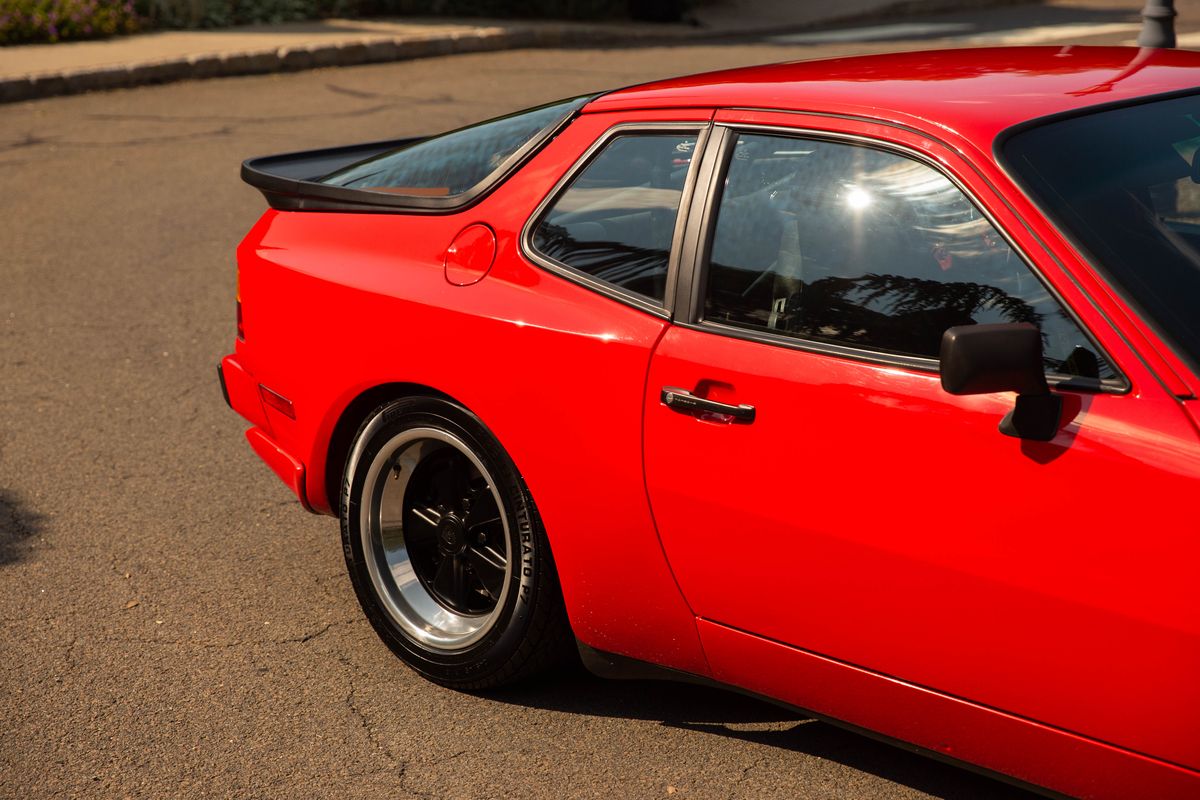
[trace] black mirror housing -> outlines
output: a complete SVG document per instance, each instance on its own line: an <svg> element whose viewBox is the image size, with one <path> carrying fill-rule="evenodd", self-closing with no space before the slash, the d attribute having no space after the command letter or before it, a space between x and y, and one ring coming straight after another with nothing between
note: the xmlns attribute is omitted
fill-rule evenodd
<svg viewBox="0 0 1200 800"><path fill-rule="evenodd" d="M944 390L951 394L966 395L1011 391L1024 395L1045 395L1049 390L1045 379L1040 329L1029 323L958 325L945 331L940 345L941 381Z"/></svg>
<svg viewBox="0 0 1200 800"><path fill-rule="evenodd" d="M1057 433L1062 415L1062 398L1050 391L1045 377L1040 329L1029 323L958 325L944 332L940 348L942 389L953 395L969 395L1009 391L1018 392L1015 408L1000 422L999 430L1006 435L1036 441L1051 441Z"/></svg>

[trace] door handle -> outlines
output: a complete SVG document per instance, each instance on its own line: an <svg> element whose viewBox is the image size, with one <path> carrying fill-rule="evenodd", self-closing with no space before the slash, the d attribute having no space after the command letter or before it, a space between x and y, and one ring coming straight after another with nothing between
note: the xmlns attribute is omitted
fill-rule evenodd
<svg viewBox="0 0 1200 800"><path fill-rule="evenodd" d="M661 402L668 407L679 412L697 415L703 413L711 413L725 415L741 422L750 423L755 420L756 410L754 406L745 404L727 404L695 396L685 389L674 387L663 387L661 391Z"/></svg>

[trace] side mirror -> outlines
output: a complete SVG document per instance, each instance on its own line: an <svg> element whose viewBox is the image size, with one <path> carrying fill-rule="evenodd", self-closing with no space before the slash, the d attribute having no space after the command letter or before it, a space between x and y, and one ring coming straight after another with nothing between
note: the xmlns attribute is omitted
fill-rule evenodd
<svg viewBox="0 0 1200 800"><path fill-rule="evenodd" d="M1001 422L998 429L1006 435L1037 441L1050 441L1058 431L1062 413L1062 398L1050 392L1045 378L1040 329L1029 323L962 325L950 328L943 335L940 348L941 382L944 390L956 396L1011 391L1018 393L1015 407Z"/></svg>

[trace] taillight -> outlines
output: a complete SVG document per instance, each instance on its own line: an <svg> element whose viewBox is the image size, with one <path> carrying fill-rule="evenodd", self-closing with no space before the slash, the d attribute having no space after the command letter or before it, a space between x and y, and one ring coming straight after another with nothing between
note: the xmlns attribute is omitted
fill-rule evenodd
<svg viewBox="0 0 1200 800"><path fill-rule="evenodd" d="M240 268L237 273L236 306L236 332L238 341L245 341L245 337L243 321L243 316L240 286Z"/></svg>

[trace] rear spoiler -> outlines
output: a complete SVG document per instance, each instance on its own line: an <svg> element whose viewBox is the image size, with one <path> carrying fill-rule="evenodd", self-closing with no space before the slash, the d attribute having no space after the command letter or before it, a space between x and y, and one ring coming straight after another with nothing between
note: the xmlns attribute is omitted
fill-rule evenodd
<svg viewBox="0 0 1200 800"><path fill-rule="evenodd" d="M568 124L595 95L582 96L539 107L533 111L553 106L569 106L568 110L556 121L543 129L509 155L487 175L468 190L451 195L403 194L323 183L321 179L341 169L384 153L420 143L432 137L418 137L380 141L348 146L252 158L242 163L241 177L247 183L260 190L272 208L283 210L389 213L447 213L464 209L480 199L500 183ZM442 135L448 136L475 126L468 126Z"/></svg>
<svg viewBox="0 0 1200 800"><path fill-rule="evenodd" d="M241 179L259 190L272 208L284 210L383 212L395 213L444 210L463 204L462 198L422 197L401 196L344 187L317 182L323 177L343 168L380 154L424 141L428 137L412 137L338 147L265 156L248 159L241 166Z"/></svg>

